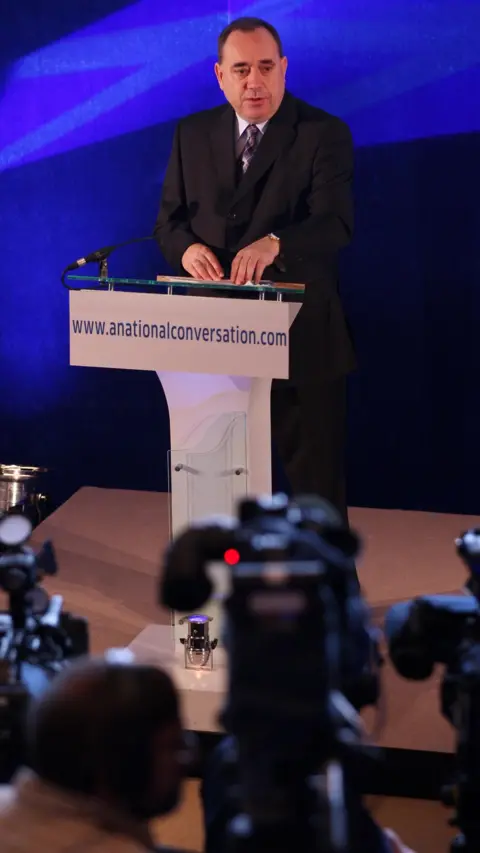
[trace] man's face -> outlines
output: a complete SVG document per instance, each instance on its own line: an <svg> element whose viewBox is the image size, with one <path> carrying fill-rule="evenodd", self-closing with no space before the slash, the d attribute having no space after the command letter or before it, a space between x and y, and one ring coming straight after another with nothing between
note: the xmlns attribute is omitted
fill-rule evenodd
<svg viewBox="0 0 480 853"><path fill-rule="evenodd" d="M280 57L277 44L269 32L262 27L252 32L236 31L230 34L224 46L222 61L215 66L215 71L220 88L235 111L245 120L252 123L262 123L271 118L277 111L282 101L285 90L285 77L288 59Z"/></svg>

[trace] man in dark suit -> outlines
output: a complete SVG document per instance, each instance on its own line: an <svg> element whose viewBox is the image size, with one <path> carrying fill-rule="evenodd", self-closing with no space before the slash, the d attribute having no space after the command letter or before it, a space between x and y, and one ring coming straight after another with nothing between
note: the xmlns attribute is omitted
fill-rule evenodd
<svg viewBox="0 0 480 853"><path fill-rule="evenodd" d="M292 96L285 89L287 62L278 33L269 23L253 18L242 18L231 23L219 36L219 54L214 73L229 104L189 116L178 123L163 186L163 194L155 234L167 262L179 273L203 280L230 279L239 286L249 281L302 282L306 287L303 304L290 332L290 380L274 381L272 389L272 433L294 493L315 493L331 501L345 518L344 454L346 375L354 366L354 354L338 292L337 254L351 239L353 224L351 189L353 157L350 131L341 120Z"/></svg>

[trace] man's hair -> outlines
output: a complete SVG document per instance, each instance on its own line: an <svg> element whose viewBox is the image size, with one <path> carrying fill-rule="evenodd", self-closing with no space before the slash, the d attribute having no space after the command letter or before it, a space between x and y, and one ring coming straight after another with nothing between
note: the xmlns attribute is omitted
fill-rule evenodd
<svg viewBox="0 0 480 853"><path fill-rule="evenodd" d="M27 764L43 779L60 788L89 795L95 794L99 782L112 793L128 798L128 787L145 789L149 782L153 736L164 727L179 720L179 706L177 693L169 676L154 666L135 664L131 665L91 660L73 666L54 680L49 690L32 704L27 721Z"/></svg>
<svg viewBox="0 0 480 853"><path fill-rule="evenodd" d="M223 29L218 39L218 56L220 63L223 58L223 50L227 40L232 33L237 32L249 33L261 29L267 30L273 38L277 45L280 57L284 57L282 42L279 33L273 25L262 19L255 17L242 17L234 20Z"/></svg>

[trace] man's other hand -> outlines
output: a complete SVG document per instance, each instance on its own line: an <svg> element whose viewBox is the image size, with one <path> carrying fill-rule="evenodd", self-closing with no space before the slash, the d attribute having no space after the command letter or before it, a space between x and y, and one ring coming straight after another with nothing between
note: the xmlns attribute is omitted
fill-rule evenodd
<svg viewBox="0 0 480 853"><path fill-rule="evenodd" d="M388 840L390 845L391 853L415 853L409 847L404 844L395 832L390 829L385 829L384 833Z"/></svg>
<svg viewBox="0 0 480 853"><path fill-rule="evenodd" d="M216 281L221 280L224 276L224 272L215 254L206 246L202 244L196 243L189 246L183 255L182 260L182 266L191 276L199 280L206 281Z"/></svg>
<svg viewBox="0 0 480 853"><path fill-rule="evenodd" d="M256 241L238 252L233 261L231 271L231 281L235 284L242 285L250 281L260 283L265 269L272 264L280 252L279 242L268 237Z"/></svg>

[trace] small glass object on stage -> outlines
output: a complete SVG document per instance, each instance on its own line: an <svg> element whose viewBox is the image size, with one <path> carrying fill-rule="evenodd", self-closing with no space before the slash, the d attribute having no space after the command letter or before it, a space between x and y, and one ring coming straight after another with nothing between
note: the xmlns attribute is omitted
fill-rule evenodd
<svg viewBox="0 0 480 853"><path fill-rule="evenodd" d="M196 614L183 617L179 620L179 626L187 622L188 628L188 633L186 638L181 638L180 641L184 646L185 652L185 669L203 670L208 669L213 671L213 652L218 643L218 639L210 640L209 633L209 623L213 621L213 617L202 614Z"/></svg>

